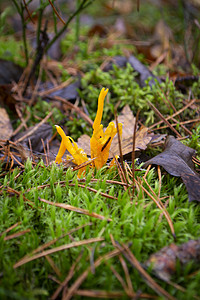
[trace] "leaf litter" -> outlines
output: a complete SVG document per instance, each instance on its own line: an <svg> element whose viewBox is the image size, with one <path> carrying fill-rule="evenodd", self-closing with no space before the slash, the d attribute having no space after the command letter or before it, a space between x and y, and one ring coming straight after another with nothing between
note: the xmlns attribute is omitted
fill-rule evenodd
<svg viewBox="0 0 200 300"><path fill-rule="evenodd" d="M173 157L173 153L180 160L186 163L183 163L184 167L177 168L177 165L171 168L169 174L176 176L181 176L183 180L189 176L193 175L196 178L197 175L192 164L191 160L195 153L194 149L188 148L191 149L187 151L179 146L178 146L173 142L170 150L166 147L168 151L169 156ZM133 144L132 137L133 139L133 131L135 124L135 119L129 107L125 105L125 107L121 114L118 118L120 123L121 121L124 125L124 136L122 136L122 151L123 155L127 154L132 152ZM145 150L150 142L155 139L155 135L148 132L148 127L141 127L139 130L137 129L135 140L135 150L138 151ZM14 267L16 268L21 265L29 262L36 259L50 254L62 250L67 249L71 246L72 247L80 246L84 244L84 241L65 245L39 253L16 263ZM77 294L81 295L98 295L98 292L85 291L78 290L79 285L86 277L89 271L89 269L84 272L81 278L71 286L64 299L70 299L73 295ZM90 213L85 210L60 203L56 203L43 199L38 199L48 204L60 207L67 209L72 210L79 213L83 213L97 218L104 219L104 217L94 213ZM168 296L169 299L175 299L163 291L164 290L156 285L154 287L154 282L144 273L144 277L147 276L146 279L148 283L157 292L162 294ZM113 148L111 148L112 158L115 154L119 154L119 147L118 142L116 137ZM35 132L40 125L35 129L31 129L19 138L21 142L25 138L32 136L30 135ZM139 186L148 194L142 183L135 180L136 184ZM133 263L133 256L129 253L130 254L127 259ZM174 234L174 230L171 221L169 222L173 236ZM95 266L98 266L102 259L95 261ZM165 166L161 164L160 160L154 160L158 163L154 163L163 166L165 169ZM130 291L129 295L135 296L137 295ZM158 197L154 194L151 199L155 199ZM134 262L139 269L143 273L138 264ZM124 182L121 183L125 186L124 187L129 185ZM145 164L153 164L151 160ZM30 231L29 230L21 232L23 234ZM160 206L161 211L163 211L164 207ZM173 140L175 138L169 137L169 140ZM189 173L185 172L183 175L183 171L188 171L189 169ZM167 164L171 165L170 163L167 159ZM93 241L101 241L104 239L96 240ZM101 291L102 296L106 295ZM176 170L176 175L174 175L174 170ZM85 186L78 185L81 187L85 188ZM183 144L177 141L179 143L185 147ZM86 243L90 243L90 239ZM148 294L144 297L148 298ZM17 234L13 236L17 237ZM43 121L41 125L45 122ZM170 168L168 166L167 170ZM124 176L126 179L126 174ZM110 221L112 219L107 219Z"/></svg>
<svg viewBox="0 0 200 300"><path fill-rule="evenodd" d="M138 298L143 297L148 298L155 297L150 295L149 295L138 292L134 293L135 292L129 290L129 295L125 289L123 292L113 292L101 291L83 290L77 289L87 276L91 269L90 267L77 279L79 279L72 284L70 288L66 287L66 288L63 292L63 299L69 299L75 295L90 296L97 297L98 295L104 297L118 297L118 296L122 297L126 294L130 297ZM127 111L123 119L124 127L124 140L122 137L122 151L123 155L127 154L132 152L133 145L132 138L133 138L134 118L128 111L127 107ZM191 158L185 162L185 157L182 157L180 151L174 156L178 156L177 160L183 160L186 164L183 163L184 167L182 169L178 168L179 175L174 176L181 176L183 180L187 181L189 176L190 187L190 191L189 196L190 201L195 200L196 192L191 191L192 182L193 184L198 181L197 174L192 167L191 163ZM50 100L54 99L63 103L71 109L76 108L77 113L81 112L81 116L91 124L89 117L86 114L84 115L83 111L71 103L67 103L66 99L74 100L77 95L77 89L73 87L72 91L60 90L61 94L57 95L50 95ZM132 265L137 266L138 270L142 273L150 285L152 284L152 280L142 271L139 264L132 254L127 250L127 246L123 244L122 247L124 251L120 251L112 253L112 251L101 257L95 261L95 267L97 267L105 260L109 259L113 256L122 255L122 252L125 252L127 257L127 261L130 261ZM141 127L137 132L135 140L135 150L140 151L145 150L150 143L156 136L150 133L148 127ZM156 81L161 81L157 78L142 64L134 56L129 57L129 61L138 73L140 78L140 84L141 86L145 84L145 80L150 76L154 78L150 82L150 86L155 85ZM18 137L18 141L22 142L24 140L27 144L27 139L31 138L32 134L36 134L38 130L33 130L29 128L30 130ZM11 160L12 168L14 165L14 160L16 163L18 159L16 156L16 152L14 155L9 147L7 153L4 148L4 154L8 154L8 155ZM155 288L155 292L164 295L170 299L174 299L172 298L161 289L153 283L153 288ZM111 155L113 157L115 153L119 154L119 147L117 138L114 144ZM138 177L135 183L136 183L139 195L140 186L142 187L145 181L146 180L138 180ZM8 187L7 191L10 195L14 193L20 196L19 192L13 189ZM123 178L121 184L124 188L129 186L127 182L126 183ZM45 200L52 203L47 204L58 206L64 203L57 203ZM17 149L21 145L12 143L13 148ZM120 169L120 172L122 172L122 177L126 178L128 174L123 174L124 169ZM158 196L151 190L152 196L157 200ZM127 58L122 59L122 66L124 62L127 63ZM57 250L53 250L44 254L46 255L52 253ZM75 207L74 209L78 214L80 209ZM6 142L5 140L2 144L2 149ZM172 167L171 172L173 173L175 168ZM44 90L43 97L47 96ZM131 175L129 179L130 184L131 186ZM182 170L190 172L183 173ZM161 211L163 211L164 207L161 207ZM174 155L173 150L170 154ZM170 161L167 167L169 169ZM80 185L79 185L80 188L85 187ZM67 95L68 91L69 93L69 98ZM121 121L119 115L119 123ZM144 188L142 192L146 192ZM39 90L38 94L42 92ZM25 159L21 162L24 163ZM64 248L58 248L61 250ZM115 271L115 277L117 274ZM39 259L41 252L38 257ZM169 127L169 124L166 125ZM120 167L120 164L117 165ZM150 189L150 186L147 187ZM197 192L198 195L198 189Z"/></svg>
<svg viewBox="0 0 200 300"><path fill-rule="evenodd" d="M165 150L160 154L145 162L144 166L153 165L159 165L163 167L170 175L174 176L181 177L188 191L189 201L200 201L200 178L198 173L196 173L192 159L195 155L196 151L193 149L186 146L172 136L169 136L166 141Z"/></svg>

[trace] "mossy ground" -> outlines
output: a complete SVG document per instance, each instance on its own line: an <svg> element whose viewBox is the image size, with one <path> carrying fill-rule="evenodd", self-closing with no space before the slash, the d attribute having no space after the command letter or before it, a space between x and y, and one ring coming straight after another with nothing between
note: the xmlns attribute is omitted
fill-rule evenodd
<svg viewBox="0 0 200 300"><path fill-rule="evenodd" d="M109 171L104 169L97 172L95 176L98 182L92 182L93 175L91 170L87 175L84 189L78 186L77 174L70 170L64 171L62 167L54 164L48 167L41 162L34 168L29 160L23 172L18 178L14 179L20 170L16 169L1 179L1 231L4 231L11 226L18 223L17 227L7 234L3 234L0 239L1 263L1 286L0 293L2 299L45 299L50 297L59 285L51 279L55 277L62 282L67 275L72 265L81 253L81 258L75 273L69 284L74 282L82 272L90 266L90 260L91 256L95 259L113 249L110 234L120 243L131 243L130 249L141 263L147 260L149 255L174 242L169 226L165 218L161 217L161 212L150 198L141 192L131 201L129 193L120 186L106 183L106 180L112 180L117 174L117 170ZM167 208L174 226L176 235L176 243L180 244L199 237L200 229L199 218L200 208L197 203L189 203L185 187L179 180L169 176L163 178L160 197L169 197L169 204ZM51 258L60 272L55 273L55 269L51 266L47 258L42 257L17 268L13 270L13 265L23 257L42 245L54 239L58 239L50 248L70 243L74 241L80 241L96 237L104 237L103 242L73 248L52 254ZM81 286L81 289L123 290L110 268L110 266L114 267L123 278L123 269L118 259L113 259L106 264L102 263L100 267L95 270L95 274L91 273ZM183 271L177 270L177 275L173 280L187 289L186 294L179 291L163 282L158 281L169 293L180 299L187 299L198 292L200 278L198 273L194 276L188 276L194 269L190 266ZM100 220L41 202L40 198L54 202L67 204L103 215L106 220ZM128 265L134 291L141 290L152 295L152 290L147 286L137 272ZM159 185L155 169L152 169L147 176L147 181L157 194ZM9 234L28 229L31 230L19 237L9 240L4 239ZM109 199L101 196L98 192L103 192L115 197L119 200ZM9 187L20 193L20 195L8 194ZM96 194L89 191L86 187L92 187L98 191ZM23 198L23 196L32 201L30 206ZM143 176L145 171L139 171L136 176ZM37 188L48 183L49 185L43 188ZM68 234L72 230L78 228L74 233ZM60 185L59 181L65 181L64 185ZM112 221L108 222L109 217Z"/></svg>

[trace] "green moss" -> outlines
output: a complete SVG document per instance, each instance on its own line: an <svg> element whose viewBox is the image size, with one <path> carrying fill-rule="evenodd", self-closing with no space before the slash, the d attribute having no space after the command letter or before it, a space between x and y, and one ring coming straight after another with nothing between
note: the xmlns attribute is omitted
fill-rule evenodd
<svg viewBox="0 0 200 300"><path fill-rule="evenodd" d="M11 61L16 63L23 67L25 66L25 62L23 56L22 49L22 45L23 45L21 41L17 41L13 36L2 36L0 39L0 45L1 43L0 52L0 58L3 59Z"/></svg>
<svg viewBox="0 0 200 300"><path fill-rule="evenodd" d="M108 172L105 168L96 173L97 182L93 183L88 179L85 185L96 189L99 193L95 194L86 189L78 188L77 174L68 169L66 173L63 172L62 165L58 168L55 164L45 169L42 162L33 168L29 160L25 166L24 173L14 180L18 170L7 175L7 180L1 178L0 182L4 185L0 199L0 226L1 232L18 222L22 222L8 234L28 229L31 231L20 237L5 241L4 237L8 235L4 234L0 237L0 255L5 258L0 262L0 266L3 273L1 279L1 294L3 298L9 297L15 299L21 298L36 299L44 299L51 296L57 287L56 283L49 278L49 274L56 275L45 258L40 258L26 264L13 271L13 265L20 259L41 245L55 238L59 238L57 242L50 248L65 244L71 243L69 235L60 238L63 234L79 226L86 225L72 234L73 238L77 241L94 237L102 236L106 239L103 248L98 242L95 246L95 259L113 249L110 239L110 234L120 243L132 243L131 250L141 262L145 261L151 254L174 241L168 224L165 218L160 219L161 212L148 196L143 197L142 193L131 203L129 193L124 191L123 187L106 183L106 179L113 179L117 171ZM172 219L175 229L178 245L191 239L198 239L200 231L200 226L198 219L200 208L196 203L188 203L185 187L177 180L169 176L168 183L162 182L161 197L170 196L170 201L167 209ZM73 277L72 282L91 264L88 260L93 245L89 245L59 252L51 255L51 257L59 269L62 275L58 279L62 281L65 277L74 262L82 250L82 256L79 264L79 268ZM95 275L90 274L82 284L82 288L114 290L119 288L119 284L109 267L110 263L123 277L123 270L117 259L112 259L107 265L103 264L95 271ZM112 218L112 222L103 221L73 212L41 202L39 198L47 199L52 202L64 203L103 215L107 218ZM145 292L151 292L138 274L128 265L131 278L135 289L141 289ZM176 278L176 282L189 287L190 293L197 292L197 283L193 283L186 275L194 269L188 268L184 275ZM146 177L154 192L158 192L158 180L153 168ZM24 194L27 199L33 201L33 205L29 206L21 196L7 194L7 186L11 187L17 191ZM99 191L118 197L118 200L108 199L101 196ZM169 291L186 299L184 295L169 286ZM138 171L136 175L141 177L144 171ZM38 187L44 184L50 184L43 188ZM66 184L58 184L65 179ZM75 186L69 186L69 182L75 184ZM87 178L91 178L91 170ZM90 226L85 224L92 222Z"/></svg>

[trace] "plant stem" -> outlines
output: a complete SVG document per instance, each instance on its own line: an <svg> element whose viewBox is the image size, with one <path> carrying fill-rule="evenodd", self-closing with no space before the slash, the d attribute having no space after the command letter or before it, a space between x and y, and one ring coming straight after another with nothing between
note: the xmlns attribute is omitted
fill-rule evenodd
<svg viewBox="0 0 200 300"><path fill-rule="evenodd" d="M63 33L67 28L69 24L76 15L77 15L83 10L87 7L94 1L96 0L90 0L88 3L87 0L83 0L82 2L76 11L72 14L71 15L64 26L63 27L55 36L50 42L47 46L46 49L46 53L52 45Z"/></svg>
<svg viewBox="0 0 200 300"><path fill-rule="evenodd" d="M29 59L28 49L27 45L26 32L26 22L24 18L24 7L22 3L21 4L21 8L18 4L16 0L12 0L12 1L16 8L21 18L22 26L22 33L24 48L25 55L26 65L28 65Z"/></svg>
<svg viewBox="0 0 200 300"><path fill-rule="evenodd" d="M76 31L75 35L76 39L76 42L78 42L80 33L80 13L76 15ZM76 0L76 8L78 9L80 5L80 0Z"/></svg>
<svg viewBox="0 0 200 300"><path fill-rule="evenodd" d="M38 19L37 32L37 47L39 45L40 39L41 26L43 11L44 10L41 4L39 11Z"/></svg>
<svg viewBox="0 0 200 300"><path fill-rule="evenodd" d="M55 13L53 10L53 15L54 25L54 29L55 35L56 35L58 31L57 30L57 18Z"/></svg>
<svg viewBox="0 0 200 300"><path fill-rule="evenodd" d="M24 46L25 58L26 62L26 66L28 66L29 60L29 56L27 44L26 31L26 22L24 18L24 7L22 3L21 4L21 13L22 27L23 31L22 29L23 42Z"/></svg>

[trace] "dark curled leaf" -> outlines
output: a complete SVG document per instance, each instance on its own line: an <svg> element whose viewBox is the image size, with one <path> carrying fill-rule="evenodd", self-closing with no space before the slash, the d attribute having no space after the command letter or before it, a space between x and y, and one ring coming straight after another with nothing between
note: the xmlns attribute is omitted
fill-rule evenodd
<svg viewBox="0 0 200 300"><path fill-rule="evenodd" d="M152 78L149 82L150 87L156 83L155 79L159 82L161 82L161 80L157 77L143 64L134 56L132 55L127 59L126 57L120 56L116 56L111 59L113 60L106 64L103 70L106 72L113 69L113 65L115 65L120 68L121 68L125 67L128 62L132 67L138 74L139 80L139 85L143 87L144 86L146 85L145 81L150 77Z"/></svg>
<svg viewBox="0 0 200 300"><path fill-rule="evenodd" d="M127 62L127 58L122 56L116 56L112 58L112 60L108 62L103 69L104 72L108 72L108 71L113 69L113 64L120 68L122 68L126 66Z"/></svg>
<svg viewBox="0 0 200 300"><path fill-rule="evenodd" d="M158 165L162 166L169 174L174 176L181 177L188 191L189 201L200 201L200 179L199 175L195 172L194 167L192 160L192 156L194 156L196 152L195 150L184 145L172 136L168 136L166 143L166 147L164 151L160 154L149 160L144 164L145 167L151 164Z"/></svg>
<svg viewBox="0 0 200 300"><path fill-rule="evenodd" d="M33 151L41 153L44 149L41 139L43 139L45 147L47 143L47 142L52 136L52 126L47 123L44 123L46 124L42 124L33 134L29 135L28 137L27 134L35 127L31 127L26 130L23 132L18 133L13 139L15 141L27 135L27 137L21 142L23 146L25 146L27 149L30 146L29 141L30 140L32 148Z"/></svg>
<svg viewBox="0 0 200 300"><path fill-rule="evenodd" d="M0 59L0 84L8 84L12 83L12 81L18 82L22 74L23 70L20 66L10 61L6 60Z"/></svg>
<svg viewBox="0 0 200 300"><path fill-rule="evenodd" d="M52 93L52 94L49 95L52 96L59 96L71 101L72 100L76 100L79 96L78 89L82 87L81 86L80 80L78 80L73 83L62 89Z"/></svg>
<svg viewBox="0 0 200 300"><path fill-rule="evenodd" d="M140 84L142 87L146 85L145 81L150 77L152 78L149 82L150 87L156 83L155 79L159 82L161 82L161 80L157 77L144 65L135 57L133 55L129 57L128 61L135 71L139 73L140 77Z"/></svg>
<svg viewBox="0 0 200 300"><path fill-rule="evenodd" d="M181 268L183 268L189 263L194 263L199 266L200 262L200 239L196 240L191 240L179 246L172 244L168 246L163 248L159 251L156 253L152 254L148 260L145 263L146 266L152 266L152 270L156 273L157 276L164 280L168 281L171 277L176 271L177 262L179 261Z"/></svg>

